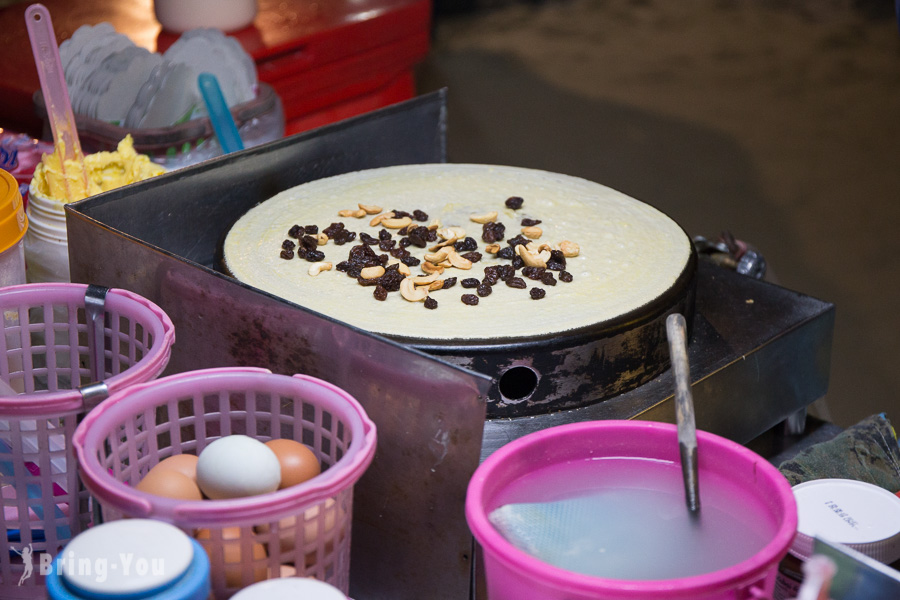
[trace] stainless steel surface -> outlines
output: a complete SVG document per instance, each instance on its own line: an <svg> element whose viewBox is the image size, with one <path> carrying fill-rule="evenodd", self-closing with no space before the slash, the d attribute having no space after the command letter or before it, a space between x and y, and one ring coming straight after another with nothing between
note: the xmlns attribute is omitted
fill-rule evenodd
<svg viewBox="0 0 900 600"><path fill-rule="evenodd" d="M688 353L697 428L729 438L740 443L746 443L821 397L827 392L834 322L834 305L700 260L697 273L696 304ZM486 423L482 459L504 444L528 433L552 426L588 420L634 418L675 423L672 372L667 371L639 388L583 408L518 419L493 419Z"/></svg>
<svg viewBox="0 0 900 600"><path fill-rule="evenodd" d="M85 291L85 313L87 320L88 339L91 350L91 364L92 382L100 382L104 379L105 369L105 350L106 338L104 334L104 321L106 296L110 288L89 284Z"/></svg>
<svg viewBox="0 0 900 600"><path fill-rule="evenodd" d="M166 311L175 324L176 339L167 373L217 366L251 365L286 374L301 372L323 378L347 390L360 401L378 427L378 447L372 465L355 488L350 594L359 599L458 599L468 594L472 556L471 536L464 518L465 488L479 461L489 379L415 350L346 325L234 281L213 269L219 238L246 209L279 191L311 179L353 170L409 162L444 161L444 96L438 93L326 128L231 154L69 206L67 212L72 280L128 289L149 298Z"/></svg>

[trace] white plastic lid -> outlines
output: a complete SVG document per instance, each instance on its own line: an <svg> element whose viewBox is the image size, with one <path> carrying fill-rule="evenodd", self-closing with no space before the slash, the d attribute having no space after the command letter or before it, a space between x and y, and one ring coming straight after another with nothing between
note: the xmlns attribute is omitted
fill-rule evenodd
<svg viewBox="0 0 900 600"><path fill-rule="evenodd" d="M311 578L292 577L281 578L268 580L253 584L239 591L233 596L231 600L296 600L300 599L307 600L347 600L346 596L339 590L330 584Z"/></svg>
<svg viewBox="0 0 900 600"><path fill-rule="evenodd" d="M124 596L149 592L167 586L183 575L193 560L193 548L190 538L175 526L159 521L147 519L126 519L106 523L90 528L73 538L60 554L57 560L60 567L60 574L69 586L82 593L100 596Z"/></svg>
<svg viewBox="0 0 900 600"><path fill-rule="evenodd" d="M802 483L792 487L798 508L798 531L791 548L791 553L805 561L812 555L815 536L831 542L841 543L883 563L888 564L900 559L900 498L879 486L861 481L842 479L822 479Z"/></svg>

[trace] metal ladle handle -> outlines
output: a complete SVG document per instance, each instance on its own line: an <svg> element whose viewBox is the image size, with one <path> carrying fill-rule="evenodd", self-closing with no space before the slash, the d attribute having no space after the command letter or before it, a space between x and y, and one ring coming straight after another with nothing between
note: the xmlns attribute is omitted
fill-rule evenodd
<svg viewBox="0 0 900 600"><path fill-rule="evenodd" d="M666 324L670 353L670 361L675 380L675 401L677 429L686 500L689 511L693 514L699 513L700 507L696 427L690 380L689 362L687 355L687 344L686 323L683 315L675 313L667 317Z"/></svg>

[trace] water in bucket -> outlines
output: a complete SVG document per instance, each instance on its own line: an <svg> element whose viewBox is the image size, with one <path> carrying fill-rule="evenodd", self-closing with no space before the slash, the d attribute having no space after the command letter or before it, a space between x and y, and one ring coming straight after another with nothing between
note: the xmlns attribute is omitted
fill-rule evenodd
<svg viewBox="0 0 900 600"><path fill-rule="evenodd" d="M496 499L498 507L491 511L489 519L513 545L543 561L566 570L598 577L634 580L674 579L709 573L741 562L756 554L772 539L776 528L762 503L715 473L706 473L703 482L703 507L698 515L692 515L685 506L683 483L679 464L668 461L631 457L606 457L554 464L528 473L509 485Z"/></svg>

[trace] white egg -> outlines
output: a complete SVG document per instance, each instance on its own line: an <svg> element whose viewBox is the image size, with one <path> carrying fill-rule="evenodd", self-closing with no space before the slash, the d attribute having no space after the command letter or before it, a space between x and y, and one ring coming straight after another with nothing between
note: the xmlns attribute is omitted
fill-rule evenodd
<svg viewBox="0 0 900 600"><path fill-rule="evenodd" d="M280 486L281 472L281 465L275 453L263 443L253 438L243 435L230 435L211 442L200 454L197 463L197 482L202 492L210 499L222 499L252 496L275 491Z"/></svg>

